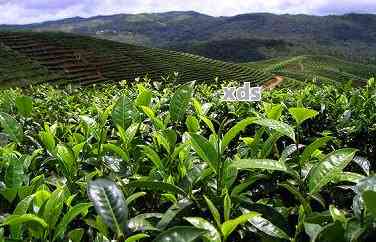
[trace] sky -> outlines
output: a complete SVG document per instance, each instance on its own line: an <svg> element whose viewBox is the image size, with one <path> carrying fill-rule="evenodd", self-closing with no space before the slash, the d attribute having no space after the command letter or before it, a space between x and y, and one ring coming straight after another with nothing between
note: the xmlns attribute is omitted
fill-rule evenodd
<svg viewBox="0 0 376 242"><path fill-rule="evenodd" d="M265 12L280 14L288 13L293 14L305 14L322 15L352 13L352 12L363 13L376 13L376 0L205 0L104 0L0 0L0 24L23 24L39 22L79 16L82 17L87 17L99 15L109 15L123 13L144 13L174 11L187 11L191 10L214 16L231 16L244 13Z"/></svg>

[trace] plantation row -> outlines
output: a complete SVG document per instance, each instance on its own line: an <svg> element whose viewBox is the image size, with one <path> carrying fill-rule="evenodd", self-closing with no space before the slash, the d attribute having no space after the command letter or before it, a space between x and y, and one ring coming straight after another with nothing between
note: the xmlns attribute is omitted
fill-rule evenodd
<svg viewBox="0 0 376 242"><path fill-rule="evenodd" d="M364 88L353 88L350 84L317 86L312 83L299 90L277 90L264 93L262 103L220 102L222 91L215 85L189 83L178 87L171 83L150 81L99 85L82 88L68 86L63 89L57 89L46 84L23 89L5 89L0 92L0 123L2 131L0 153L0 241L144 241L174 241L179 242L208 241L220 242L225 241L371 241L376 235L376 180L375 175L376 143L376 84L372 78Z"/></svg>
<svg viewBox="0 0 376 242"><path fill-rule="evenodd" d="M0 79L2 87L3 86L16 80L19 81L13 84L18 85L26 85L29 79L35 80L35 82L41 82L47 79L53 79L52 73L49 73L47 68L34 62L29 59L24 57L9 49L0 48Z"/></svg>
<svg viewBox="0 0 376 242"><path fill-rule="evenodd" d="M131 80L148 74L151 79L158 79L165 77L174 77L174 73L179 72L179 82L187 82L193 80L200 82L210 82L217 78L221 80L251 81L257 85L273 78L271 74L238 64L228 63L189 54L135 46L104 40L81 36L59 33L4 32L0 32L0 42L3 48L9 48L21 56L20 58L27 58L36 65L44 67L61 78L47 78L45 81L61 84L71 83L84 84L96 83L108 80L119 81L124 79ZM2 81L9 84L19 80L17 72L13 75ZM29 77L30 81L36 82L46 76L40 77L38 72ZM5 58L3 62L9 61Z"/></svg>

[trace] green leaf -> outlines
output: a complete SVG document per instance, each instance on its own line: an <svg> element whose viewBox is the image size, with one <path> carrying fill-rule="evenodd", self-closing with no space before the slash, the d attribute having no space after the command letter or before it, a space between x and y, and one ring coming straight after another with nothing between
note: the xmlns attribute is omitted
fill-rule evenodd
<svg viewBox="0 0 376 242"><path fill-rule="evenodd" d="M129 196L126 200L126 204L128 205L139 198L144 196L148 193L144 192L139 192L135 193Z"/></svg>
<svg viewBox="0 0 376 242"><path fill-rule="evenodd" d="M209 231L202 236L208 241L206 242L221 242L221 236L217 229L211 223L204 219L199 217L186 217L188 218L184 218L195 227L201 229L203 229Z"/></svg>
<svg viewBox="0 0 376 242"><path fill-rule="evenodd" d="M85 230L81 228L77 229L75 229L69 232L67 237L72 241L70 242L80 242L82 239L85 232Z"/></svg>
<svg viewBox="0 0 376 242"><path fill-rule="evenodd" d="M239 122L228 131L224 136L222 140L221 149L221 150L223 153L233 139L242 131L249 125L253 123L256 119L257 118L248 118Z"/></svg>
<svg viewBox="0 0 376 242"><path fill-rule="evenodd" d="M290 126L289 125L279 121L270 119L259 119L261 118L254 120L254 123L260 125L264 127L267 127L276 131L291 138L294 142L295 140L295 136L294 129Z"/></svg>
<svg viewBox="0 0 376 242"><path fill-rule="evenodd" d="M269 233L268 229L269 227L274 228L272 227L274 226L282 230L286 234L292 234L292 230L289 223L288 222L287 218L283 215L275 208L271 206L260 203L254 203L243 199L239 201L240 203L241 208L240 209L242 212L244 214L250 211L253 211L259 213L262 218L268 220L263 222L265 223L260 224L256 223L254 224L259 226L258 230L265 230L265 232ZM270 224L274 225L272 226Z"/></svg>
<svg viewBox="0 0 376 242"><path fill-rule="evenodd" d="M54 152L56 145L55 138L53 134L51 133L49 129L45 130L47 131L40 131L39 134L40 139L46 148L50 153L54 153Z"/></svg>
<svg viewBox="0 0 376 242"><path fill-rule="evenodd" d="M357 150L349 148L344 148L346 149L341 149L331 153L325 158L314 168L313 167L313 172L309 175L308 180L308 185L310 193L314 194L320 191L320 189L328 183L346 167L353 158Z"/></svg>
<svg viewBox="0 0 376 242"><path fill-rule="evenodd" d="M182 200L177 203L172 205L163 215L160 221L158 222L157 227L158 229L163 230L168 226L171 221L175 218L177 214L181 212L182 210L186 208L192 204L189 200Z"/></svg>
<svg viewBox="0 0 376 242"><path fill-rule="evenodd" d="M334 183L337 183L345 181L348 182L357 183L361 180L365 178L363 175L351 172L342 172L338 174L333 180Z"/></svg>
<svg viewBox="0 0 376 242"><path fill-rule="evenodd" d="M354 188L354 193L355 191L356 195L353 200L353 210L358 219L362 217L362 212L364 209L364 203L362 194L366 191L372 191L376 192L376 176L370 176L372 177L367 177L361 180L356 184Z"/></svg>
<svg viewBox="0 0 376 242"><path fill-rule="evenodd" d="M16 188L5 188L0 190L0 194L10 203L12 203L16 197L17 195L18 189Z"/></svg>
<svg viewBox="0 0 376 242"><path fill-rule="evenodd" d="M318 114L318 112L314 110L305 108L291 108L289 109L288 110L291 115L292 115L296 122L299 127L305 120L313 118Z"/></svg>
<svg viewBox="0 0 376 242"><path fill-rule="evenodd" d="M124 242L136 242L142 239L150 237L149 236L149 235L142 233L134 235L133 235L127 238Z"/></svg>
<svg viewBox="0 0 376 242"><path fill-rule="evenodd" d="M34 198L34 195L30 195L18 203L14 211L13 210L13 215L21 215L26 214ZM10 227L12 238L15 239L21 239L22 228L21 225L13 225Z"/></svg>
<svg viewBox="0 0 376 242"><path fill-rule="evenodd" d="M101 234L107 237L109 233L107 225L104 223L102 218L100 217L102 216L97 215L96 217L95 215L95 220L91 219L84 219L85 223L91 227L96 229Z"/></svg>
<svg viewBox="0 0 376 242"><path fill-rule="evenodd" d="M169 229L165 231L160 234L155 238L154 242L192 242L199 238L199 237L203 235L208 231L189 226L178 226Z"/></svg>
<svg viewBox="0 0 376 242"><path fill-rule="evenodd" d="M290 240L289 236L281 229L273 224L268 220L260 216L252 218L249 221L252 225L261 231L273 237L281 238L283 239Z"/></svg>
<svg viewBox="0 0 376 242"><path fill-rule="evenodd" d="M141 106L142 111L144 112L153 123L156 128L160 129L164 129L164 125L162 120L156 116L154 110L150 107L145 106Z"/></svg>
<svg viewBox="0 0 376 242"><path fill-rule="evenodd" d="M375 78L370 78L367 82L367 86L368 88L372 88L376 82L375 83Z"/></svg>
<svg viewBox="0 0 376 242"><path fill-rule="evenodd" d="M268 158L271 153L273 148L276 143L283 135L283 134L276 132L272 132L272 133L264 143L262 146L261 153L259 157L260 158Z"/></svg>
<svg viewBox="0 0 376 242"><path fill-rule="evenodd" d="M254 144L255 139L251 137L241 137L241 139L246 145L251 146Z"/></svg>
<svg viewBox="0 0 376 242"><path fill-rule="evenodd" d="M324 226L320 232L317 237L316 242L338 241L346 241L344 237L345 231L341 223L340 222L336 222L334 223L329 224L325 226Z"/></svg>
<svg viewBox="0 0 376 242"><path fill-rule="evenodd" d="M186 121L186 125L189 132L198 132L200 130L200 126L199 122L196 117L190 115L190 116L187 117Z"/></svg>
<svg viewBox="0 0 376 242"><path fill-rule="evenodd" d="M57 157L60 162L61 167L63 170L64 174L67 178L70 177L74 176L77 172L76 162L76 158L74 153L73 150L68 147L64 145L57 145L56 148L56 153Z"/></svg>
<svg viewBox="0 0 376 242"><path fill-rule="evenodd" d="M133 140L137 133L139 129L140 125L140 123L131 123L133 124L129 126L125 131L125 133L127 137L126 139L127 139L125 143L128 144Z"/></svg>
<svg viewBox="0 0 376 242"><path fill-rule="evenodd" d="M19 113L26 117L30 116L30 115L32 111L33 105L33 101L31 97L27 96L18 96L15 101L16 107Z"/></svg>
<svg viewBox="0 0 376 242"><path fill-rule="evenodd" d="M341 222L341 223L345 224L347 219L346 220L346 215L341 211L337 209L334 205L330 205L329 208L329 210L334 222L337 221Z"/></svg>
<svg viewBox="0 0 376 242"><path fill-rule="evenodd" d="M190 102L192 96L194 83L195 82L191 82L184 85L183 85L177 89L174 95L171 99L169 109L172 122L173 121L179 121L183 120L185 114Z"/></svg>
<svg viewBox="0 0 376 242"><path fill-rule="evenodd" d="M129 96L122 96L118 101L113 109L112 114L112 120L115 125L115 126L119 126L125 130L131 125L132 121L139 121L140 117L140 115L132 100Z"/></svg>
<svg viewBox="0 0 376 242"><path fill-rule="evenodd" d="M223 171L222 182L225 188L228 189L233 186L236 180L237 180L238 172L239 174L238 169L230 165L230 161L226 161L222 171Z"/></svg>
<svg viewBox="0 0 376 242"><path fill-rule="evenodd" d="M281 104L277 104L275 105L271 104L270 107L268 107L266 108L267 105L264 105L265 111L268 118L268 119L279 120L282 114L283 106Z"/></svg>
<svg viewBox="0 0 376 242"><path fill-rule="evenodd" d="M94 204L96 210L103 220L118 236L122 235L125 230L128 219L128 209L122 192L115 183L109 180L103 179L99 179L90 182L88 186L88 195L90 199Z"/></svg>
<svg viewBox="0 0 376 242"><path fill-rule="evenodd" d="M227 192L224 198L224 221L226 221L230 220L230 217L231 213L232 205L230 197L228 193Z"/></svg>
<svg viewBox="0 0 376 242"><path fill-rule="evenodd" d="M354 162L360 166L367 175L368 177L370 173L370 168L371 164L370 161L363 157L357 156L355 156L353 160Z"/></svg>
<svg viewBox="0 0 376 242"><path fill-rule="evenodd" d="M272 170L287 171L287 168L284 162L275 160L265 159L243 159L239 160L236 160L232 162L231 166L233 166L237 168L238 169L261 169Z"/></svg>
<svg viewBox="0 0 376 242"><path fill-rule="evenodd" d="M145 214L140 214L134 217L129 219L128 227L132 232L143 231L158 231L158 229L150 222L147 220L152 218L154 219L158 219L162 218L163 215L160 213L143 213Z"/></svg>
<svg viewBox="0 0 376 242"><path fill-rule="evenodd" d="M63 188L57 188L51 195L44 207L43 217L49 226L49 228L54 228L61 214L63 208L65 197L65 189Z"/></svg>
<svg viewBox="0 0 376 242"><path fill-rule="evenodd" d="M217 226L220 227L221 225L221 223L220 214L218 210L209 198L207 198L204 194L204 198L213 217L215 222L216 222Z"/></svg>
<svg viewBox="0 0 376 242"><path fill-rule="evenodd" d="M139 146L143 149L143 153L153 162L154 166L161 170L163 169L163 165L161 160L158 154L150 147L146 145L141 145L143 146Z"/></svg>
<svg viewBox="0 0 376 242"><path fill-rule="evenodd" d="M259 214L259 216L257 216L253 217L248 220L251 224L259 230L273 237L275 237L290 240L289 236L285 233L285 231L275 225L267 219L263 217L260 217L264 215ZM249 213L249 210L243 208L243 209L240 210L245 214Z"/></svg>
<svg viewBox="0 0 376 242"><path fill-rule="evenodd" d="M162 182L154 181L132 181L134 182L130 182L127 186L131 188L142 188L147 189L153 191L157 191L170 192L174 194L180 194L184 196L187 196L186 192L182 189L172 184Z"/></svg>
<svg viewBox="0 0 376 242"><path fill-rule="evenodd" d="M109 151L113 152L120 157L125 161L128 161L129 159L129 157L127 153L120 147L114 144L103 144L102 147L104 151Z"/></svg>
<svg viewBox="0 0 376 242"><path fill-rule="evenodd" d="M208 117L201 115L199 115L200 120L202 120L207 126L211 131L214 135L216 132L214 126L212 122Z"/></svg>
<svg viewBox="0 0 376 242"><path fill-rule="evenodd" d="M193 98L193 106L195 110L195 112L199 115L205 115L202 105L196 98Z"/></svg>
<svg viewBox="0 0 376 242"><path fill-rule="evenodd" d="M39 213L42 207L49 198L50 198L51 194L49 191L43 190L38 190L34 195L35 197L33 201L33 210L35 213Z"/></svg>
<svg viewBox="0 0 376 242"><path fill-rule="evenodd" d="M143 106L149 106L151 102L152 96L152 92L143 86L144 85L138 84L137 86L139 94L135 101L135 104L140 107Z"/></svg>
<svg viewBox="0 0 376 242"><path fill-rule="evenodd" d="M311 240L309 241L316 241L317 236L318 236L322 229L322 226L318 225L319 224L308 223L304 223L304 228L306 233L310 238Z"/></svg>
<svg viewBox="0 0 376 242"><path fill-rule="evenodd" d="M63 217L60 222L57 226L55 232L53 241L54 241L65 233L68 225L79 215L82 214L87 214L88 210L92 205L91 203L80 203L69 209L69 210Z"/></svg>
<svg viewBox="0 0 376 242"><path fill-rule="evenodd" d="M333 137L322 137L317 139L309 145L305 147L305 148L301 156L300 157L300 163L302 164L310 159L314 151L326 145L332 138Z"/></svg>
<svg viewBox="0 0 376 242"><path fill-rule="evenodd" d="M280 159L280 160L285 162L288 158L290 156L303 147L304 147L303 145L299 145L297 146L296 144L292 144L288 146L282 151L282 153Z"/></svg>
<svg viewBox="0 0 376 242"><path fill-rule="evenodd" d="M158 144L164 148L168 154L170 154L172 145L171 144L168 137L167 132L156 132L155 131L154 136L156 139Z"/></svg>
<svg viewBox="0 0 376 242"><path fill-rule="evenodd" d="M346 241L354 242L361 241L361 237L364 235L367 230L367 227L361 224L358 219L354 217L354 218L348 220L345 232L345 235Z"/></svg>
<svg viewBox="0 0 376 242"><path fill-rule="evenodd" d="M171 154L175 148L177 140L177 134L175 130L171 129L167 129L162 132L163 137L167 140L169 150L168 148L167 150L170 155Z"/></svg>
<svg viewBox="0 0 376 242"><path fill-rule="evenodd" d="M247 222L251 219L256 217L260 215L259 214L255 212L250 212L245 214L244 214L234 219L230 220L227 221L223 223L221 229L224 239L225 241L229 235L236 229L236 227Z"/></svg>
<svg viewBox="0 0 376 242"><path fill-rule="evenodd" d="M4 233L4 229L2 228L0 228L0 242L5 242Z"/></svg>
<svg viewBox="0 0 376 242"><path fill-rule="evenodd" d="M367 209L367 211L371 213L376 220L376 192L374 191L364 191L362 195L366 209Z"/></svg>
<svg viewBox="0 0 376 242"><path fill-rule="evenodd" d="M23 159L12 156L9 160L9 164L6 170L5 177L5 183L8 189L9 188L19 188L22 186L24 177L24 166Z"/></svg>
<svg viewBox="0 0 376 242"><path fill-rule="evenodd" d="M13 117L6 113L2 112L0 112L0 122L1 126L6 134L8 135L10 139L19 144L21 144L24 136L22 127Z"/></svg>
<svg viewBox="0 0 376 242"><path fill-rule="evenodd" d="M48 224L41 218L35 215L31 214L25 214L21 215L12 215L8 216L4 219L0 225L0 226L11 225L9 226L18 225L25 223L31 222L35 222L45 228L49 227L48 226Z"/></svg>
<svg viewBox="0 0 376 242"><path fill-rule="evenodd" d="M245 190L250 186L256 182L261 179L263 179L267 178L267 176L260 174L262 175L255 175L248 178L247 179L247 180L240 184L235 186L232 190L231 193L231 197L235 197L238 196Z"/></svg>
<svg viewBox="0 0 376 242"><path fill-rule="evenodd" d="M180 154L186 151L186 147L189 146L189 143L182 143L178 145L175 149L171 156L171 160L175 160Z"/></svg>
<svg viewBox="0 0 376 242"><path fill-rule="evenodd" d="M194 133L190 133L191 139L191 143L193 148L201 159L208 163L214 170L217 170L218 162L218 154L215 148L208 140L200 135Z"/></svg>

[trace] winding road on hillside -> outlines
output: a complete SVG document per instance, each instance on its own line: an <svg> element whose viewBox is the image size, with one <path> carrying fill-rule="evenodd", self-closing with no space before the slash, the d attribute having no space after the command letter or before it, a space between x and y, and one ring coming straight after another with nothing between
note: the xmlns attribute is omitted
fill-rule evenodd
<svg viewBox="0 0 376 242"><path fill-rule="evenodd" d="M272 90L278 86L284 81L284 77L282 76L275 76L272 80L268 81L262 86L263 90Z"/></svg>

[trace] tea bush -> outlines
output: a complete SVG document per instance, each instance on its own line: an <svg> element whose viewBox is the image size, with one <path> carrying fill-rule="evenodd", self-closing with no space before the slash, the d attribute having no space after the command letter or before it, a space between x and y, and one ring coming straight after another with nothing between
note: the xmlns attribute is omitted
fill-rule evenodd
<svg viewBox="0 0 376 242"><path fill-rule="evenodd" d="M259 103L220 102L221 88L209 85L190 83L175 87L171 85L153 82L106 84L82 88L70 86L60 89L48 85L34 86L24 89L2 90L0 96L0 123L2 128L0 154L0 241L218 241L368 241L375 237L376 201L376 179L374 175L376 90L374 80L370 80L365 88L355 88L348 86L318 86L311 84L304 88L292 91L285 89L264 93L263 101Z"/></svg>

